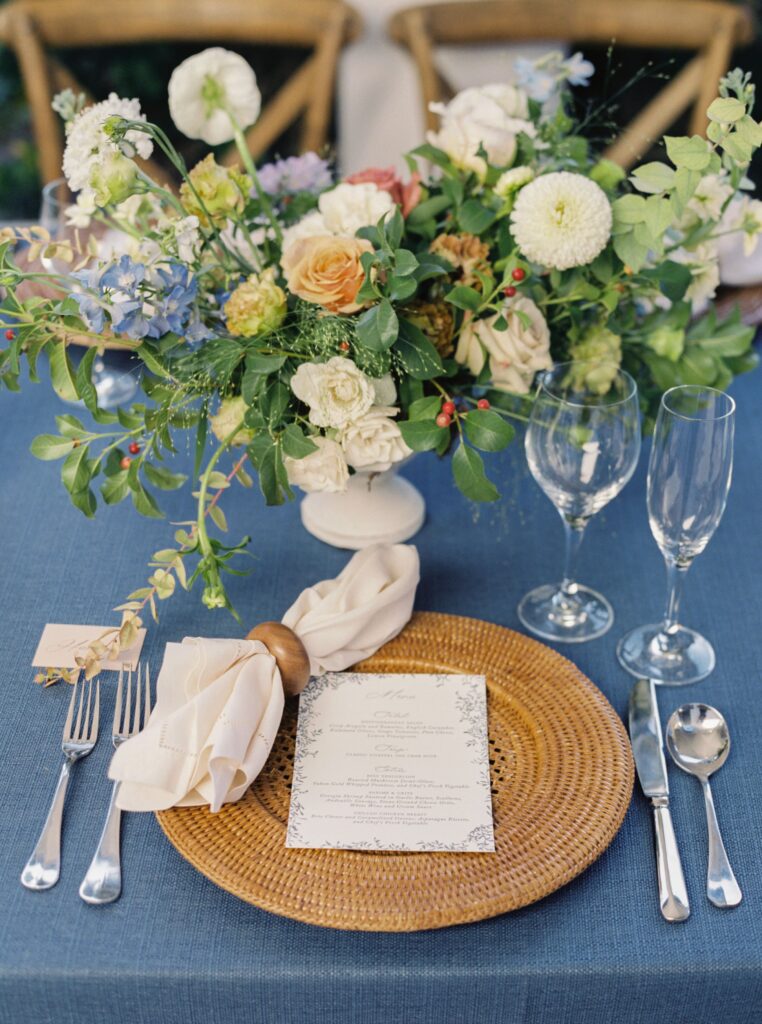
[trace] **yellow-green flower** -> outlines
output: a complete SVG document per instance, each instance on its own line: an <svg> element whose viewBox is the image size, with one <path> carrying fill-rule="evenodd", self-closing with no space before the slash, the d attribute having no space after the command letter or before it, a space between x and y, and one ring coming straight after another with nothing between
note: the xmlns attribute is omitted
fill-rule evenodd
<svg viewBox="0 0 762 1024"><path fill-rule="evenodd" d="M570 358L576 361L584 361L595 364L581 369L576 375L576 383L602 395L608 392L615 378L621 362L621 337L602 325L594 325L570 348Z"/></svg>
<svg viewBox="0 0 762 1024"><path fill-rule="evenodd" d="M95 202L98 207L103 207L110 204L117 204L124 201L134 193L137 179L137 165L131 160L117 151L106 153L103 159L93 165L89 179L89 184L95 194Z"/></svg>
<svg viewBox="0 0 762 1024"><path fill-rule="evenodd" d="M216 414L209 418L209 424L213 433L218 440L223 441L228 437L238 424L242 424L248 407L241 395L223 399ZM235 434L230 443L234 445L248 445L254 437L254 431L243 426Z"/></svg>
<svg viewBox="0 0 762 1024"><path fill-rule="evenodd" d="M208 227L210 218L215 224L223 224L228 218L242 212L248 195L252 187L251 179L236 168L226 168L216 163L213 154L209 154L189 172L189 182L183 182L180 191L181 203L188 214L197 216L203 225Z"/></svg>
<svg viewBox="0 0 762 1024"><path fill-rule="evenodd" d="M228 330L233 334L243 337L248 337L274 330L280 326L286 315L286 294L275 282L275 269L271 267L259 275L252 275L235 289L224 306L223 310Z"/></svg>

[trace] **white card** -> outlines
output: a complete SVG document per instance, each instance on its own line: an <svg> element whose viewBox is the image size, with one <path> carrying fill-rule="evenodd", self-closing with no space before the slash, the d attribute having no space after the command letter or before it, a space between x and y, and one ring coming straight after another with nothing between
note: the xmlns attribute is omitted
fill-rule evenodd
<svg viewBox="0 0 762 1024"><path fill-rule="evenodd" d="M494 841L489 769L485 678L481 676L451 675L374 675L354 673L331 673L312 679L301 695L286 847L461 852L494 852Z"/></svg>
<svg viewBox="0 0 762 1024"><path fill-rule="evenodd" d="M33 667L50 668L77 668L76 658L84 656L87 648L93 641L106 637L109 642L118 627L83 625L57 624L48 623L44 628L32 663ZM141 628L138 632L138 638L133 646L126 650L120 652L117 658L112 660L105 660L101 663L103 670L117 670L122 667L136 670L147 629Z"/></svg>

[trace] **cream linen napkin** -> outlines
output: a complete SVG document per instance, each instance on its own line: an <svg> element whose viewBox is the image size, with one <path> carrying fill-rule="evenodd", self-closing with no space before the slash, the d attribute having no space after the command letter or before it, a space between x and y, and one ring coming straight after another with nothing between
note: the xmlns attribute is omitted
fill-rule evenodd
<svg viewBox="0 0 762 1024"><path fill-rule="evenodd" d="M284 705L283 687L276 662L260 641L185 638L181 644L168 643L158 681L156 704L145 730L116 749L108 776L120 782L117 803L123 810L150 811L176 806L208 805L215 812L225 803L240 799L263 767L276 736ZM312 675L344 669L371 654L400 632L410 617L419 576L418 550L406 545L368 547L354 555L337 579L323 581L304 591L284 615L282 622L300 636L309 656Z"/></svg>

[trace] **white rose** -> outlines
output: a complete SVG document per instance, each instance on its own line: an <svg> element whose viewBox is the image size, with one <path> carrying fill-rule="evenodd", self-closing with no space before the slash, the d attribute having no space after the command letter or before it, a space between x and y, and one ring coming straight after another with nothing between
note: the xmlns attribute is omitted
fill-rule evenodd
<svg viewBox="0 0 762 1024"><path fill-rule="evenodd" d="M387 374L380 378L374 378L370 381L374 389L375 397L374 405L392 407L396 401L397 396L396 387L392 378L391 374Z"/></svg>
<svg viewBox="0 0 762 1024"><path fill-rule="evenodd" d="M505 307L502 313L486 319L469 321L462 329L455 360L467 365L475 376L482 370L487 353L489 355L492 384L496 389L521 394L528 394L537 370L552 368L550 353L550 336L546 321L539 309L530 298L518 297ZM506 329L498 330L495 326L501 315L506 320ZM520 317L519 312L529 319L529 325L525 326Z"/></svg>
<svg viewBox="0 0 762 1024"><path fill-rule="evenodd" d="M341 183L331 190L322 194L318 200L319 209L329 233L353 237L360 227L376 225L381 218L393 212L395 205L389 193L372 183L363 183L357 184Z"/></svg>
<svg viewBox="0 0 762 1024"><path fill-rule="evenodd" d="M528 119L528 99L523 90L509 85L492 85L479 88L473 87L462 91L448 104L435 103L430 105L431 110L440 115L442 121L439 133L428 132L428 139L434 145L445 151L457 166L474 171L481 177L485 176L487 167L484 158L478 155L479 148L483 146L490 164L498 167L509 165L515 157L517 136L521 131L533 138L536 134L536 128Z"/></svg>
<svg viewBox="0 0 762 1024"><path fill-rule="evenodd" d="M327 227L323 215L316 210L309 213L296 223L283 229L282 250L285 253L293 243L304 238L330 235L331 233Z"/></svg>
<svg viewBox="0 0 762 1024"><path fill-rule="evenodd" d="M201 139L209 145L217 145L234 139L235 128L227 109L240 128L245 129L257 120L261 107L261 96L254 71L242 56L220 47L212 47L192 56L181 63L172 73L168 86L170 115L178 130L191 139Z"/></svg>
<svg viewBox="0 0 762 1024"><path fill-rule="evenodd" d="M403 439L399 427L391 417L397 415L398 409L388 407L374 406L363 416L346 426L340 433L339 438L348 463L354 468L375 472L383 472L395 464L413 453Z"/></svg>
<svg viewBox="0 0 762 1024"><path fill-rule="evenodd" d="M291 380L291 388L296 397L310 407L309 421L319 427L341 428L365 414L375 402L375 389L372 381L349 359L342 357L334 357L326 363L302 363Z"/></svg>
<svg viewBox="0 0 762 1024"><path fill-rule="evenodd" d="M317 446L318 450L300 459L286 457L284 461L289 483L300 488L306 492L322 491L327 492L342 492L346 490L349 475L347 465L340 445L334 440L323 437L311 438Z"/></svg>

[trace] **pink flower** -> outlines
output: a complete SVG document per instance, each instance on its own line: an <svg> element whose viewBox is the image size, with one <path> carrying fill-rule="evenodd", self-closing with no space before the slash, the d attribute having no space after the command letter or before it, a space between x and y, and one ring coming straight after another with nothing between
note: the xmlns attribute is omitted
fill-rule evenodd
<svg viewBox="0 0 762 1024"><path fill-rule="evenodd" d="M392 166L387 168L369 168L348 177L344 180L350 184L373 183L380 189L387 191L392 198L401 208L403 217L407 217L420 200L421 195L420 176L415 172L408 183L403 183Z"/></svg>

